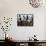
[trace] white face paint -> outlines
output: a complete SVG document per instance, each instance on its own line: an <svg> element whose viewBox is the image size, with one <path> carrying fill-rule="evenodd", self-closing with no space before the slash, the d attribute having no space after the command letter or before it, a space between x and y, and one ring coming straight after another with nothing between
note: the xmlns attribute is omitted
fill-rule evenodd
<svg viewBox="0 0 46 46"><path fill-rule="evenodd" d="M37 8L41 5L42 1L43 0L29 0L29 1L32 6L32 7Z"/></svg>

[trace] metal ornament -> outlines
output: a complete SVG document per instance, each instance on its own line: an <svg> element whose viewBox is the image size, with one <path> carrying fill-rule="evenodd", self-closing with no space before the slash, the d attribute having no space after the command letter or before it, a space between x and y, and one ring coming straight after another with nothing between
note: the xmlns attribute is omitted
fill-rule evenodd
<svg viewBox="0 0 46 46"><path fill-rule="evenodd" d="M29 0L30 5L32 5L32 7L37 8L41 5L42 1L41 3L41 0Z"/></svg>

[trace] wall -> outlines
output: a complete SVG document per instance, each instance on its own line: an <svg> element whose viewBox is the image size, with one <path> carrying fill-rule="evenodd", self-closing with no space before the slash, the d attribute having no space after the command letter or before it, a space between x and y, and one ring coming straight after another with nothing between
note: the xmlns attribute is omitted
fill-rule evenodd
<svg viewBox="0 0 46 46"><path fill-rule="evenodd" d="M26 40L29 39L29 37L32 37L35 34L37 35L37 37L39 40L45 40L45 35L46 33L45 33L45 28L44 27L45 27L45 21L44 20L45 20L45 15L46 15L45 11L46 12L46 8L43 8L46 7L44 6L44 7L40 7L40 8L34 8L30 6L29 1L28 0L0 0L0 19L1 19L1 17L7 16L6 17L12 17L13 19L12 25L10 31L7 32L14 37L14 39L16 38L17 40ZM17 26L17 15L16 15L17 13L28 13L28 14L34 14L34 26L33 27L19 27ZM0 31L0 35L3 35L1 33L5 34L2 31ZM4 39L4 37L0 36L0 39ZM45 33L45 34L44 33Z"/></svg>
<svg viewBox="0 0 46 46"><path fill-rule="evenodd" d="M45 21L45 24L44 25L45 27L44 29L45 31L44 31L44 39L46 39L46 15L45 15L45 20L44 21ZM45 13L46 14L46 13Z"/></svg>

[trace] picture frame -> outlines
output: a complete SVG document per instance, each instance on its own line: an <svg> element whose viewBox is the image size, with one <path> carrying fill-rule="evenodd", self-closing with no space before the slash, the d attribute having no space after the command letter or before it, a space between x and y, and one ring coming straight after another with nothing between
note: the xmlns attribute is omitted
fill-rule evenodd
<svg viewBox="0 0 46 46"><path fill-rule="evenodd" d="M33 14L17 14L17 26L33 26Z"/></svg>

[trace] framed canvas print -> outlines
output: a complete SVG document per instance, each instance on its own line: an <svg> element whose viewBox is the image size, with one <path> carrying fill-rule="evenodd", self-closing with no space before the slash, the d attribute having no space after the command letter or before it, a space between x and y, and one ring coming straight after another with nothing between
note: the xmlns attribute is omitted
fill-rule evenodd
<svg viewBox="0 0 46 46"><path fill-rule="evenodd" d="M33 26L33 14L17 14L17 26Z"/></svg>

